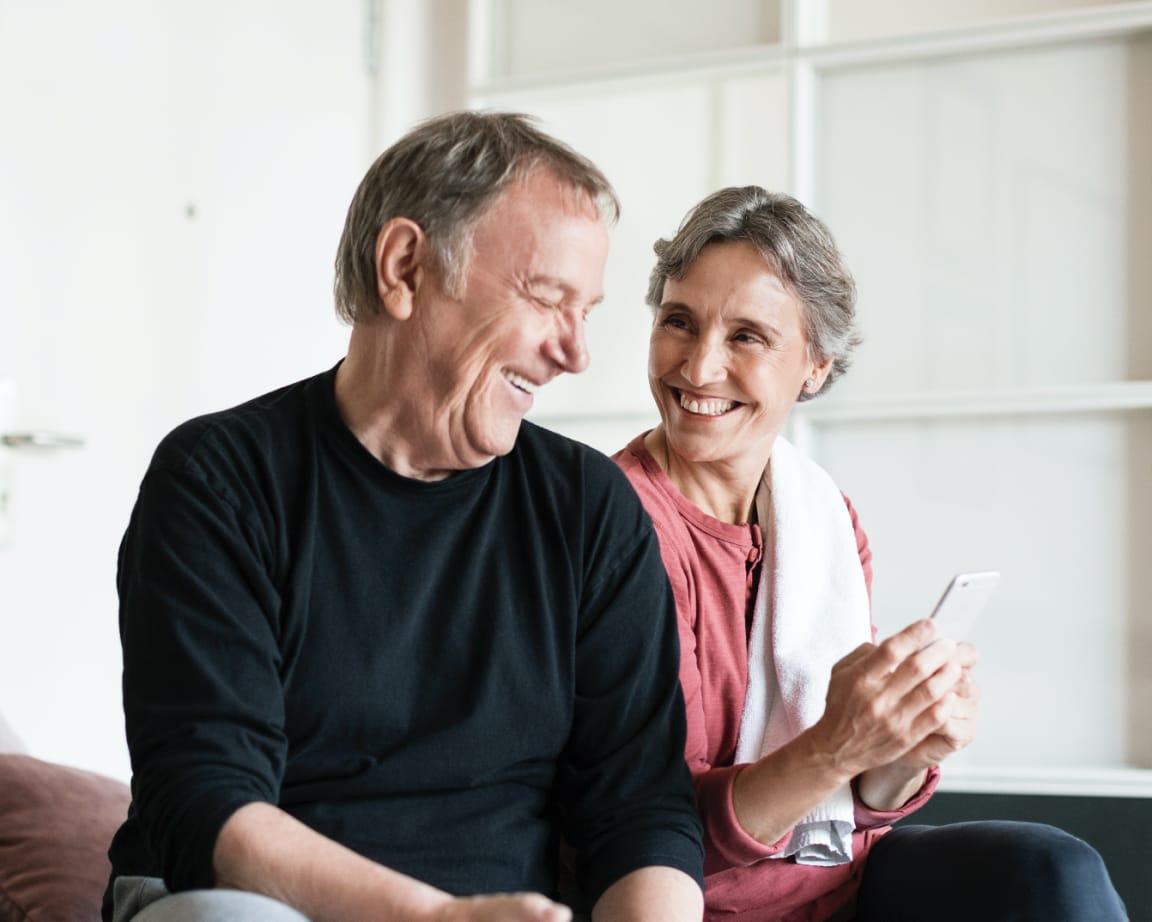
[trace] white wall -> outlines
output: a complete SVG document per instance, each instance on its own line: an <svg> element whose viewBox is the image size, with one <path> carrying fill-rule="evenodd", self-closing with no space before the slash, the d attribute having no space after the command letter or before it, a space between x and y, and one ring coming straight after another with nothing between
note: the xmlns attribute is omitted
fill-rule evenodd
<svg viewBox="0 0 1152 922"><path fill-rule="evenodd" d="M202 0L195 4L157 4L147 0L0 3L0 322L0 377L13 380L17 393L16 426L76 432L87 439L84 449L59 453L12 452L11 539L0 551L0 709L37 755L128 776L120 709L115 557L140 478L159 436L190 415L233 403L335 363L347 337L331 310L331 264L346 205L369 158L369 86L364 70L361 1L295 2Z"/></svg>

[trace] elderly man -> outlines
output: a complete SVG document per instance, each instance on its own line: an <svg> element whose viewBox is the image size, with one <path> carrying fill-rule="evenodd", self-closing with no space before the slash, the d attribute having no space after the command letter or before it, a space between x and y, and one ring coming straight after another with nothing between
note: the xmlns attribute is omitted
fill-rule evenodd
<svg viewBox="0 0 1152 922"><path fill-rule="evenodd" d="M118 562L126 724L133 765L133 806L110 851L113 869L104 918L120 920L566 920L571 912L558 902L561 845L595 920L700 920L701 849L689 778L682 760L684 725L672 600L650 523L616 466L590 449L522 421L539 387L588 365L583 323L599 300L615 196L594 165L515 115L460 113L429 121L385 152L369 171L352 201L337 258L336 307L353 326L347 355L335 368L226 411L187 422L163 440L144 479Z"/></svg>

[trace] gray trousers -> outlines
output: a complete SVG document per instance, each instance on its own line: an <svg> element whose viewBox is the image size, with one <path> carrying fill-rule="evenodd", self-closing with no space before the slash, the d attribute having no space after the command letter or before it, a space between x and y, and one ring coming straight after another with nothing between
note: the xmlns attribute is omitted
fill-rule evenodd
<svg viewBox="0 0 1152 922"><path fill-rule="evenodd" d="M139 877L120 877L115 881L113 922L308 922L305 916L288 906L265 896L231 890L197 890L171 895L159 878Z"/></svg>

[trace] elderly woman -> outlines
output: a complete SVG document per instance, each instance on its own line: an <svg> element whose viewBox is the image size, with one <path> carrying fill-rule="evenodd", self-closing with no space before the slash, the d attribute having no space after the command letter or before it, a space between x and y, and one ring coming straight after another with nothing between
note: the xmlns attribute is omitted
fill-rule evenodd
<svg viewBox="0 0 1152 922"><path fill-rule="evenodd" d="M977 710L973 647L934 637L933 622L919 621L876 646L870 612L871 553L853 508L823 471L779 436L793 403L822 393L847 367L854 345L854 282L825 226L794 199L747 186L715 192L691 211L673 239L659 241L647 299L654 312L648 375L662 423L615 455L653 519L678 608L688 734L686 753L706 834L706 919L769 920L1042 920L1125 919L1124 910L1098 855L1085 843L1051 827L1004 822L889 829L927 800L937 781L940 761L972 741Z"/></svg>

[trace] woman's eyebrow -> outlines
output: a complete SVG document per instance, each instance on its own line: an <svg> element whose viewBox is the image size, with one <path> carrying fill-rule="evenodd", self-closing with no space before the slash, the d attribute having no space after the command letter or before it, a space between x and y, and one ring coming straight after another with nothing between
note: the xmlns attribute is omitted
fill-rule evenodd
<svg viewBox="0 0 1152 922"><path fill-rule="evenodd" d="M782 336L780 328L770 321L759 318L744 316L737 316L729 318L725 318L725 322L730 325L751 328L778 338ZM669 300L661 302L657 310L662 311L673 310L685 312L694 317L696 316L696 312L689 304L678 301Z"/></svg>

